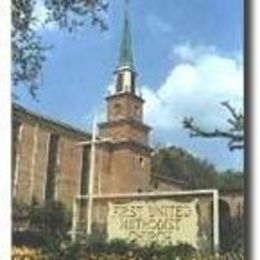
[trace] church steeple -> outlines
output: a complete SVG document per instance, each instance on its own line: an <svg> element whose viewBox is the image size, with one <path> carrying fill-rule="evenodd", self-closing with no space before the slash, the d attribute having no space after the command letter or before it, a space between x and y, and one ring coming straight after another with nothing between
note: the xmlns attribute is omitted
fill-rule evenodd
<svg viewBox="0 0 260 260"><path fill-rule="evenodd" d="M135 92L135 83L136 73L134 68L133 57L131 38L130 25L128 9L128 0L125 0L124 7L124 20L122 36L120 50L119 60L118 65L116 71L116 78L117 76L116 84L116 93L129 92L134 94Z"/></svg>
<svg viewBox="0 0 260 260"><path fill-rule="evenodd" d="M128 10L128 5L126 1L125 4L125 11L124 24L122 38L121 44L119 61L118 68L127 66L128 67L133 70L134 66L133 65L133 56L131 42L131 36L129 19Z"/></svg>
<svg viewBox="0 0 260 260"><path fill-rule="evenodd" d="M143 107L144 101L140 96L135 93L135 83L136 73L134 68L131 41L130 27L127 2L125 2L125 7L122 32L122 38L118 45L120 46L119 53L119 60L117 60L115 75L116 79L115 90L106 97L107 107L107 120L99 125L99 135L104 138L108 138L113 141L103 145L101 156L105 155L103 160L102 158L103 165L101 165L100 172L104 171L104 179L110 180L108 190L112 190L119 193L126 192L135 192L139 189L146 190L149 182L150 168L150 156L151 150L149 146L149 135L150 127L143 123ZM115 179L122 183L123 188L114 181Z"/></svg>

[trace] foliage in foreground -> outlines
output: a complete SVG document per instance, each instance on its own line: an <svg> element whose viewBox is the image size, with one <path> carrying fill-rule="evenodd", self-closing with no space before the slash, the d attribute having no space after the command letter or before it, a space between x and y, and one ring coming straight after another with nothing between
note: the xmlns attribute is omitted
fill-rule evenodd
<svg viewBox="0 0 260 260"><path fill-rule="evenodd" d="M14 201L12 211L12 217L14 223L22 219L26 218L26 228L22 228L22 230L18 230L14 229L12 233L12 241L14 246L21 247L26 246L30 248L40 248L44 252L55 252L60 246L65 241L69 241L69 237L67 233L70 227L71 216L69 214L62 203L55 201L50 201L43 205L39 205L35 203L31 206L21 203Z"/></svg>
<svg viewBox="0 0 260 260"><path fill-rule="evenodd" d="M47 256L44 255L41 249L37 249L24 246L20 247L13 247L12 250L12 258L13 260L26 259L35 260L33 259L42 260L46 260L48 259Z"/></svg>
<svg viewBox="0 0 260 260"><path fill-rule="evenodd" d="M115 260L122 260L126 259L130 260L150 260L154 259L163 260L193 260L228 259L244 259L243 253L238 251L221 254L218 258L213 254L204 254L195 250L190 245L182 244L175 246L168 246L162 247L158 245L154 244L144 247L140 247L133 243L127 243L121 240L113 240L108 243L100 241L97 244L97 240L89 239L84 244L80 243L70 243L66 245L66 247L51 253L41 251L40 249L33 249L25 247L19 248L13 248L12 252L12 256L31 256L31 259L44 260L60 259L61 260L83 260L87 259L108 260L112 259Z"/></svg>

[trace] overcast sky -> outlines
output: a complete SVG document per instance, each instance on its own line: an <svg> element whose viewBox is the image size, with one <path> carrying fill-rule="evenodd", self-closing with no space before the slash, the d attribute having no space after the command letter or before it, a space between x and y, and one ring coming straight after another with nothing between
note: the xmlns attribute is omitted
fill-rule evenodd
<svg viewBox="0 0 260 260"><path fill-rule="evenodd" d="M160 1L144 0L140 1L132 0L130 4L130 15L135 66L138 72L138 86L145 100L145 122L153 127L151 138L151 144L172 145L180 146L213 163L221 170L229 168L241 169L243 165L242 151L229 152L225 141L221 140L190 139L187 133L182 127L181 121L184 116L193 116L205 127L211 129L217 126L222 127L226 125L227 112L219 103L227 100L239 110L243 108L243 0L168 0ZM113 84L114 76L113 72L117 64L122 27L123 9L121 0L110 1L108 13L106 17L109 27L108 32L102 33L96 28L89 26L82 28L78 34L71 34L58 30L54 24L43 28L39 25L38 29L46 44L53 45L53 49L49 51L42 75L40 90L38 94L40 102L35 102L23 88L14 90L20 97L19 103L37 112L71 124L76 127L88 130L94 113L98 114L100 120L104 120L105 106L104 98ZM40 4L37 13L43 22L47 13Z"/></svg>

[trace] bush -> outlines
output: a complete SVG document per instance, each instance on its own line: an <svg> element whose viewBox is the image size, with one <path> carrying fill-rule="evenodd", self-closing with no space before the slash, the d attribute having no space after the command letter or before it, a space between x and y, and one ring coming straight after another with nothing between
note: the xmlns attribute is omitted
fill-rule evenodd
<svg viewBox="0 0 260 260"><path fill-rule="evenodd" d="M168 246L164 247L154 244L144 247L137 246L132 243L117 240L106 244L105 250L91 251L90 249L97 249L97 247L88 247L86 244L74 243L67 244L65 247L54 253L45 253L41 250L26 248L22 247L13 249L12 255L16 255L21 257L29 254L29 256L33 255L35 258L31 259L44 260L107 260L178 260L197 260L213 260L217 259L221 260L228 259L244 259L244 255L243 252L236 251L232 252L227 252L223 254L220 254L218 258L213 254L204 254L200 252L196 252L190 245L182 244L175 246ZM19 252L19 255L16 253Z"/></svg>
<svg viewBox="0 0 260 260"><path fill-rule="evenodd" d="M155 259L161 260L174 259L178 256L180 260L185 259L189 259L195 253L195 249L189 245L184 244L180 244L176 246L171 245L167 246L161 246L156 244L152 244L148 246L139 246L133 242L126 242L125 240L117 239L112 240L107 242L102 235L94 234L87 237L85 241L74 243L67 243L65 248L60 248L58 251L50 253L49 255L51 259L77 260L86 259L111 259L115 260L130 259L150 260Z"/></svg>
<svg viewBox="0 0 260 260"><path fill-rule="evenodd" d="M20 246L18 247L26 246L32 248L41 248L43 252L49 255L54 254L60 251L61 244L69 243L69 237L67 233L70 227L70 221L71 219L62 203L54 201L51 201L43 205L38 205L35 201L32 206L25 205L21 203L15 203L13 206L13 221L15 222L17 218L20 219L20 216L26 216L28 225L26 230L21 231L17 230L13 230L12 235L12 241L14 246Z"/></svg>
<svg viewBox="0 0 260 260"><path fill-rule="evenodd" d="M95 233L88 236L87 236L85 241L83 241L83 245L84 245L86 251L93 253L98 252L107 252L108 249L105 237L102 235L98 233Z"/></svg>
<svg viewBox="0 0 260 260"><path fill-rule="evenodd" d="M26 246L24 247L35 248L43 248L46 242L46 237L42 232L38 231L27 230L25 231L17 231L12 233L12 243L14 246L21 247Z"/></svg>
<svg viewBox="0 0 260 260"><path fill-rule="evenodd" d="M125 252L133 251L135 247L135 244L133 243L128 243L124 240L120 239L114 239L109 242L107 248L108 246L108 252L111 253L115 253L121 255L127 253Z"/></svg>
<svg viewBox="0 0 260 260"><path fill-rule="evenodd" d="M48 259L46 255L44 255L42 251L39 249L35 249L27 247L16 247L12 248L12 259L17 260L21 259L42 260L46 260Z"/></svg>
<svg viewBox="0 0 260 260"><path fill-rule="evenodd" d="M65 233L66 233L69 228L70 219L68 219L67 213L65 208L61 202L52 201L47 203L42 206L36 205L31 207L30 214L29 213L30 219L30 228L43 230L48 236L54 236L58 234Z"/></svg>

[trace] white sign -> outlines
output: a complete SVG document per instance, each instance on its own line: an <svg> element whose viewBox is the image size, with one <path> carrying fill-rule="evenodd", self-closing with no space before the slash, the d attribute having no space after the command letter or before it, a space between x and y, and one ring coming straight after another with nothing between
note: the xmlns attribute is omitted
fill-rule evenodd
<svg viewBox="0 0 260 260"><path fill-rule="evenodd" d="M191 245L195 248L198 248L198 214L196 210L197 200L193 200L192 202L179 202L165 199L163 200L150 201L138 200L122 204L109 202L108 225L108 238L113 239L118 238L130 241L134 240L137 243L141 245L146 245L155 242L161 245L165 245L169 244L176 245L179 243L187 243Z"/></svg>

